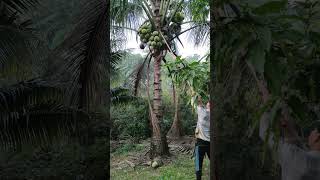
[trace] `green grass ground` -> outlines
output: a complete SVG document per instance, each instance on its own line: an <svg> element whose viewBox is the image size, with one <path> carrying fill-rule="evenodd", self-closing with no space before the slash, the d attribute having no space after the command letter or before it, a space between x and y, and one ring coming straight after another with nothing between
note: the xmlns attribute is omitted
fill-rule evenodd
<svg viewBox="0 0 320 180"><path fill-rule="evenodd" d="M190 155L185 155L181 154L179 155L174 155L169 163L162 166L156 169L145 165L140 165L134 168L128 166L120 169L111 167L111 179L114 180L195 180L195 173L194 159L190 159ZM123 148L113 153L111 161L125 161L128 157L132 156L141 149L141 146L136 146L139 148L129 148L129 151L123 151ZM203 180L209 179L209 161L207 156L204 161L203 168ZM147 159L147 157L144 158Z"/></svg>

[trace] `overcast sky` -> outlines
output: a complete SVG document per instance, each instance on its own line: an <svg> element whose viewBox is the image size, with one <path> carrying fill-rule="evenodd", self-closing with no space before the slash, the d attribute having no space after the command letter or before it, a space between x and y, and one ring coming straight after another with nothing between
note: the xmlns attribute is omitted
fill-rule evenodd
<svg viewBox="0 0 320 180"><path fill-rule="evenodd" d="M195 54L197 54L201 56L201 57L205 55L208 52L209 48L209 47L204 46L194 47L194 44L189 41L188 40L188 33L185 33L181 35L180 38L184 46L183 48L179 42L178 46L179 54L180 55L183 57L191 56ZM132 49L134 53L146 54L145 53L147 52L139 48L140 41L137 42L135 33L128 33L128 43L126 48L128 49ZM182 27L182 32L185 28L187 27Z"/></svg>

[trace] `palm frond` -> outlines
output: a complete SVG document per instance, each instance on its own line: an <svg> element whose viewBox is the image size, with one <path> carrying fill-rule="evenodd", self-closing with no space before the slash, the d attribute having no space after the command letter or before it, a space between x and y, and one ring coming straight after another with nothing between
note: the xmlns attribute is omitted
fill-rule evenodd
<svg viewBox="0 0 320 180"><path fill-rule="evenodd" d="M38 4L38 0L2 0L0 3L1 4L2 4L7 7L6 8L7 12L11 14L18 13L23 13L29 11Z"/></svg>
<svg viewBox="0 0 320 180"><path fill-rule="evenodd" d="M8 75L3 78L7 78L9 76L19 76L24 78L28 77L24 72L33 67L32 69L37 68L33 64L40 63L44 58L43 51L44 47L37 37L34 36L30 31L21 29L17 29L12 26L12 30L9 26L2 28L0 26L0 36L1 40L0 45L0 71Z"/></svg>
<svg viewBox="0 0 320 180"><path fill-rule="evenodd" d="M120 87L115 88L111 89L111 100L112 104L115 104L126 103L136 99L136 97L131 95L130 94L130 90L126 88Z"/></svg>
<svg viewBox="0 0 320 180"><path fill-rule="evenodd" d="M117 52L112 52L111 54L110 67L112 75L114 73L116 73L117 69L118 71L117 66L126 55L128 53L125 51L115 51Z"/></svg>
<svg viewBox="0 0 320 180"><path fill-rule="evenodd" d="M111 35L110 33L111 37L111 50L113 51L117 51L121 49L124 49L122 48L126 45L127 39L125 33L122 27L120 26L111 26L110 29Z"/></svg>
<svg viewBox="0 0 320 180"><path fill-rule="evenodd" d="M145 58L143 62L137 65L133 72L131 73L130 77L132 78L134 95L137 96L138 94L138 90L140 86L141 82L143 79L145 73L145 69L146 63L148 59L152 58L149 53Z"/></svg>
<svg viewBox="0 0 320 180"><path fill-rule="evenodd" d="M1 141L0 148L9 149L17 147L24 143L38 144L44 142L49 142L51 138L62 135L58 133L67 134L73 132L72 127L76 122L80 124L81 121L75 116L82 116L87 117L86 113L80 111L64 104L62 87L58 84L54 83L50 83L41 79L32 79L32 80L21 82L8 87L2 88L0 90L0 135Z"/></svg>
<svg viewBox="0 0 320 180"><path fill-rule="evenodd" d="M57 48L56 51L61 57L67 61L65 71L71 73L71 83L68 95L72 104L76 104L81 108L89 110L92 105L97 105L102 98L103 92L101 84L107 73L107 67L108 59L106 59L106 50L107 30L107 15L106 17L107 8L104 1L96 0L85 3L86 11L82 15L77 26L68 38L64 42L61 47Z"/></svg>
<svg viewBox="0 0 320 180"><path fill-rule="evenodd" d="M140 18L143 14L143 8L139 5L139 1L137 0L129 1L131 0L112 0L111 3L111 11L110 9L111 19L112 25L117 25L126 26L135 29L140 25L141 18Z"/></svg>
<svg viewBox="0 0 320 180"><path fill-rule="evenodd" d="M203 0L189 0L184 2L184 11L188 18L188 19L193 21L196 22L202 23L207 21L209 17L210 8L209 7L209 1Z"/></svg>
<svg viewBox="0 0 320 180"><path fill-rule="evenodd" d="M26 106L32 106L38 104L47 103L48 101L52 101L52 99L56 99L56 101L59 101L58 97L61 92L56 84L51 83L51 84L47 82L40 79L32 79L32 80L20 82L20 83L7 87L0 88L0 108L2 116L0 118L1 121L6 122L10 118L14 117L19 119L19 114L23 113ZM16 116L12 116L13 113Z"/></svg>
<svg viewBox="0 0 320 180"><path fill-rule="evenodd" d="M198 23L194 22L196 23L190 23L191 27L196 27L191 29L188 32L188 39L192 42L193 42L195 46L204 45L208 45L209 43L210 34L210 30L209 23Z"/></svg>
<svg viewBox="0 0 320 180"><path fill-rule="evenodd" d="M0 71L10 76L14 75L15 76L27 77L27 75L20 73L29 68L32 64L39 63L43 57L42 51L39 49L44 47L40 44L42 44L36 35L34 30L31 25L32 25L31 20L27 19L23 19L28 9L33 7L38 3L35 0L31 1L15 0L13 1L5 0L1 2L2 7L2 11L0 14L0 39L1 37L0 46Z"/></svg>

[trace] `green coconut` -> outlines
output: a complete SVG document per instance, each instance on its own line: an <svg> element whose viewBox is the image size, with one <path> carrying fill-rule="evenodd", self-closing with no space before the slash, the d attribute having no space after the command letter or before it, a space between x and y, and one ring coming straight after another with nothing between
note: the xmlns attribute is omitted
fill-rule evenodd
<svg viewBox="0 0 320 180"><path fill-rule="evenodd" d="M146 34L147 32L147 30L146 29L142 29L141 33L142 31L142 34Z"/></svg>
<svg viewBox="0 0 320 180"><path fill-rule="evenodd" d="M155 31L151 34L155 36L159 35L159 32L158 31Z"/></svg>
<svg viewBox="0 0 320 180"><path fill-rule="evenodd" d="M154 41L159 41L160 40L159 36L154 36Z"/></svg>
<svg viewBox="0 0 320 180"><path fill-rule="evenodd" d="M144 37L145 39L149 39L151 35L149 34L145 34Z"/></svg>

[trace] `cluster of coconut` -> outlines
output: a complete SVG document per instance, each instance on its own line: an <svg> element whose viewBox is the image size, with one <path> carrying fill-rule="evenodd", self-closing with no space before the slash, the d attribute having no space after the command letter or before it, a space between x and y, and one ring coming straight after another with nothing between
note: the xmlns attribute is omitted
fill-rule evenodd
<svg viewBox="0 0 320 180"><path fill-rule="evenodd" d="M185 18L183 13L181 12L177 12L173 18L172 17L172 22L179 24L181 24Z"/></svg>
<svg viewBox="0 0 320 180"><path fill-rule="evenodd" d="M164 30L159 31L154 28L149 21L147 21L141 25L139 29L138 30L138 34L140 37L141 45L140 43L140 48L143 49L148 45L151 51L155 50L159 50L163 49L167 47L167 43L171 40L170 39L169 37L173 38L173 34L178 34L181 30L181 24L184 20L184 16L182 12L177 12L172 18L170 23L166 25L163 25L169 27L169 31L162 31Z"/></svg>
<svg viewBox="0 0 320 180"><path fill-rule="evenodd" d="M163 48L163 47L165 44L165 38L168 42L168 39L166 35L162 35L165 33L154 30L153 29L151 24L147 22L139 28L138 35L139 33L141 43L140 46L141 49L144 49L146 44L149 46L150 50L159 49Z"/></svg>

